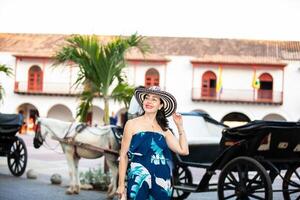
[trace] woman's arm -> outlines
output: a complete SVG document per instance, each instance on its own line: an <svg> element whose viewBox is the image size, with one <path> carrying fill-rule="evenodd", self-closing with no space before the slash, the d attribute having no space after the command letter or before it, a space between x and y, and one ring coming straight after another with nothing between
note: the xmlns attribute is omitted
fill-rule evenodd
<svg viewBox="0 0 300 200"><path fill-rule="evenodd" d="M126 124L124 128L123 136L121 144L120 156L119 163L119 175L118 188L116 194L120 197L126 193L125 190L125 179L128 162L128 158L127 154L131 140L132 136L131 125L132 127L132 122L130 119Z"/></svg>
<svg viewBox="0 0 300 200"><path fill-rule="evenodd" d="M176 113L175 112L172 116L175 123L177 127L179 136L179 142L177 139L171 132L170 130L167 131L165 135L168 146L171 150L181 155L187 155L189 154L189 150L187 141L184 129L183 128L183 122L182 117L180 114Z"/></svg>

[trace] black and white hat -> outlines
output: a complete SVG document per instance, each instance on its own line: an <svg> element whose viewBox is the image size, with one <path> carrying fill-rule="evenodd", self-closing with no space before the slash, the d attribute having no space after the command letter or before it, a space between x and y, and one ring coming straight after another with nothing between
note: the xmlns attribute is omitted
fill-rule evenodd
<svg viewBox="0 0 300 200"><path fill-rule="evenodd" d="M168 117L172 115L176 110L177 106L177 103L175 97L171 94L167 92L161 90L160 87L156 86L153 86L149 88L137 88L134 93L136 99L142 108L143 106L143 102L147 94L154 94L159 96L163 102L163 106L165 113L166 117Z"/></svg>

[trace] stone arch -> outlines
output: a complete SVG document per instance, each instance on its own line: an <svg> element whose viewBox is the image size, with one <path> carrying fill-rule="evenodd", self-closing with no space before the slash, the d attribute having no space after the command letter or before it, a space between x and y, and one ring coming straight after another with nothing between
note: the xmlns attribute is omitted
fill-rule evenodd
<svg viewBox="0 0 300 200"><path fill-rule="evenodd" d="M127 110L126 108L122 108L118 110L116 114L118 120L117 121L117 125L121 126L123 127L128 119L128 118L127 114L128 116Z"/></svg>
<svg viewBox="0 0 300 200"><path fill-rule="evenodd" d="M66 106L62 104L57 104L53 106L48 110L47 117L52 118L59 119L59 120L71 122L74 121L74 117L72 115L72 111Z"/></svg>
<svg viewBox="0 0 300 200"><path fill-rule="evenodd" d="M226 114L221 120L221 122L229 126L230 127L232 127L242 125L247 123L251 121L249 117L246 114L238 112L233 112Z"/></svg>
<svg viewBox="0 0 300 200"><path fill-rule="evenodd" d="M101 108L97 106L94 106L94 104L91 108L90 112L88 112L92 115L91 120L91 125L94 126L103 126L104 124L104 110Z"/></svg>
<svg viewBox="0 0 300 200"><path fill-rule="evenodd" d="M21 128L21 131L19 132L26 134L24 133L28 133L33 134L35 129L35 123L36 119L39 115L39 112L36 106L30 103L24 103L20 105L16 108L17 113L21 113L23 116L24 123Z"/></svg>
<svg viewBox="0 0 300 200"><path fill-rule="evenodd" d="M263 116L263 120L270 121L287 121L282 115L274 113L271 113L269 114L264 117Z"/></svg>

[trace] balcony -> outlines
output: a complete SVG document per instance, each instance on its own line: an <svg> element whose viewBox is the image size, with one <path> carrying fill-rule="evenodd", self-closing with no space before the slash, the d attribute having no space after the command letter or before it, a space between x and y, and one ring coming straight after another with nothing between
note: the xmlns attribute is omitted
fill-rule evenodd
<svg viewBox="0 0 300 200"><path fill-rule="evenodd" d="M283 101L283 92L281 91L263 90L247 90L227 89L222 89L222 92L218 93L215 90L215 88L207 89L204 96L202 93L201 88L193 88L192 91L192 100L195 101L200 101L221 102L246 103L261 104L282 105Z"/></svg>
<svg viewBox="0 0 300 200"><path fill-rule="evenodd" d="M83 87L81 86L77 87L73 86L69 83L46 82L43 82L43 85L38 87L28 87L28 82L26 81L22 82L18 81L20 82L15 82L14 92L20 94L42 95L48 95L67 96L77 96L83 91Z"/></svg>

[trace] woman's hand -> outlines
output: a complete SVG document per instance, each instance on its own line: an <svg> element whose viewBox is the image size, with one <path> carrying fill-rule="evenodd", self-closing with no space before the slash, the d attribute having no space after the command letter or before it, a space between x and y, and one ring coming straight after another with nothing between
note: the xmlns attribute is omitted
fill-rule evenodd
<svg viewBox="0 0 300 200"><path fill-rule="evenodd" d="M126 186L118 186L117 190L116 191L116 195L118 199L126 200L125 187Z"/></svg>
<svg viewBox="0 0 300 200"><path fill-rule="evenodd" d="M175 123L177 127L182 127L183 125L182 115L178 113L173 113L173 115L172 116Z"/></svg>

